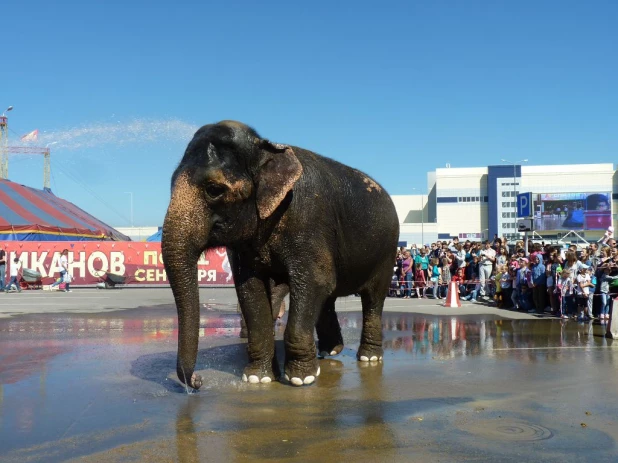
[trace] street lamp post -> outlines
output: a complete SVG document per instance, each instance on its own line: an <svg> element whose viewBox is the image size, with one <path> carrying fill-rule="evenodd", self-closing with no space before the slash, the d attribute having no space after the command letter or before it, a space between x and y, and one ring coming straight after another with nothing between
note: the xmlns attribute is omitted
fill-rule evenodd
<svg viewBox="0 0 618 463"><path fill-rule="evenodd" d="M505 159L501 159L501 161L513 165L513 201L515 205L514 220L514 226L513 235L515 235L517 231L517 207L516 203L517 199L516 174L516 167L519 162L519 165L524 162L528 162L528 159L524 159L514 162L509 161Z"/></svg>
<svg viewBox="0 0 618 463"><path fill-rule="evenodd" d="M133 216L133 192L125 192L125 194L129 194L130 196L130 223L132 229L134 225Z"/></svg>
<svg viewBox="0 0 618 463"><path fill-rule="evenodd" d="M420 202L421 222L421 242L422 240L421 246L424 246L424 214L423 199L423 195L421 194L420 198ZM416 192L417 189L413 187L412 190Z"/></svg>
<svg viewBox="0 0 618 463"><path fill-rule="evenodd" d="M13 110L13 106L8 106L4 112L2 113L2 117L5 117L5 113L10 111Z"/></svg>

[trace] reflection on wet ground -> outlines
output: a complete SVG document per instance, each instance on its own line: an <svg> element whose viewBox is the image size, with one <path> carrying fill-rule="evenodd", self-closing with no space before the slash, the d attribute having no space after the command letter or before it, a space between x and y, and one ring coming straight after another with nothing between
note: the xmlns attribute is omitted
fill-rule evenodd
<svg viewBox="0 0 618 463"><path fill-rule="evenodd" d="M340 314L346 347L340 356L320 361L322 373L314 386L297 388L278 383L248 386L239 380L245 359L245 342L239 339L239 317L234 313L206 311L201 318L198 366L207 381L200 392L188 396L175 378L177 321L171 308L155 308L82 316L39 315L0 320L0 452L3 461L115 461L138 460L165 461L276 461L296 458L300 461L374 460L413 461L423 459L455 461L616 461L618 430L618 343L604 337L605 326L556 320L507 320L489 316L436 317L387 312L383 316L385 363L365 366L354 361L363 317L357 311ZM282 338L285 322L276 325L277 340ZM283 342L277 341L278 359L283 362Z"/></svg>

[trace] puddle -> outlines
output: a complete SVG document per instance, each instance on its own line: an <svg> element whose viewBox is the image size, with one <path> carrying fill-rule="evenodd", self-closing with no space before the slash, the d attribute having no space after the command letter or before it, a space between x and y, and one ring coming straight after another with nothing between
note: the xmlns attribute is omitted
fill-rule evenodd
<svg viewBox="0 0 618 463"><path fill-rule="evenodd" d="M314 461L351 459L368 460L529 461L557 460L564 461L612 461L618 436L617 343L603 337L605 326L555 320L506 320L491 316L443 317L385 312L383 319L385 362L371 365L355 362L362 320L359 311L339 314L346 347L340 356L319 360L322 373L313 386L296 388L280 383L249 385L239 380L246 358L246 341L239 339L239 314L204 308L200 322L200 341L197 367L206 382L201 390L189 396L175 378L177 323L173 309L141 309L86 315L36 315L0 320L0 453L5 461L171 461L289 460ZM275 328L278 360L282 365L285 318Z"/></svg>

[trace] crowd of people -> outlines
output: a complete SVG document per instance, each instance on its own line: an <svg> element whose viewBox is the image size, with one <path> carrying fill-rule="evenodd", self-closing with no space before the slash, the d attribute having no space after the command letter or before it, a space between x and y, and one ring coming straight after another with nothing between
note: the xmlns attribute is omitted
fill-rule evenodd
<svg viewBox="0 0 618 463"><path fill-rule="evenodd" d="M611 307L612 293L618 293L618 248L614 239L606 234L605 239L597 243L593 242L584 247L573 245L566 247L530 241L527 253L522 240L512 244L496 236L493 241L475 242L468 241L460 242L458 238L448 241L440 241L420 247L400 248L397 253L392 285L388 296L407 299L432 297L437 299L446 298L451 282L455 281L461 299L474 302L483 301L501 307L541 314L550 314L565 319L573 318L582 321L597 319L608 320Z"/></svg>

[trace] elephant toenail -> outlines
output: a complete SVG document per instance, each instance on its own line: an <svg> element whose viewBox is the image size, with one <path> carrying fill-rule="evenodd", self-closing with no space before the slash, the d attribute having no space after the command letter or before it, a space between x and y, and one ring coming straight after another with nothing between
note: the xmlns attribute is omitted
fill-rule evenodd
<svg viewBox="0 0 618 463"><path fill-rule="evenodd" d="M334 350L330 352L331 357L332 356L337 355L337 351L335 350Z"/></svg>
<svg viewBox="0 0 618 463"><path fill-rule="evenodd" d="M290 379L288 375L286 373L285 375L285 379L288 381L290 381Z"/></svg>
<svg viewBox="0 0 618 463"><path fill-rule="evenodd" d="M307 385L313 383L315 381L315 377L313 376L308 376L304 379L303 383Z"/></svg>
<svg viewBox="0 0 618 463"><path fill-rule="evenodd" d="M261 383L270 383L272 381L270 377L265 377L260 380Z"/></svg>
<svg viewBox="0 0 618 463"><path fill-rule="evenodd" d="M248 377L249 383L255 384L260 382L259 378L255 375L251 375Z"/></svg>
<svg viewBox="0 0 618 463"><path fill-rule="evenodd" d="M242 375L242 380L243 382L247 382L248 380L247 375L245 374Z"/></svg>
<svg viewBox="0 0 618 463"><path fill-rule="evenodd" d="M378 359L378 357L376 356L372 356L370 359L370 361L377 361Z"/></svg>
<svg viewBox="0 0 618 463"><path fill-rule="evenodd" d="M316 374L316 377L320 375L321 369L320 371L320 367L319 366Z"/></svg>
<svg viewBox="0 0 618 463"><path fill-rule="evenodd" d="M290 382L294 385L296 386L300 386L303 385L303 380L297 377L293 377Z"/></svg>
<svg viewBox="0 0 618 463"><path fill-rule="evenodd" d="M369 361L368 357L364 356L360 356L360 360L364 362L368 362Z"/></svg>

